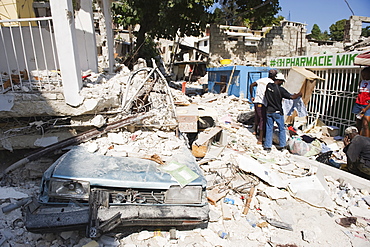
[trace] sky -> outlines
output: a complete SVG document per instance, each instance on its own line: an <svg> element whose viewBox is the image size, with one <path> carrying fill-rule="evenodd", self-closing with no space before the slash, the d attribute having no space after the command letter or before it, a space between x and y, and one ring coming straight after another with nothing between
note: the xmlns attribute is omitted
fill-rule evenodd
<svg viewBox="0 0 370 247"><path fill-rule="evenodd" d="M288 20L307 24L307 33L310 33L314 24L317 24L322 32L327 31L330 33L330 26L340 20L345 19L349 19L353 14L359 16L365 16L370 17L370 0L300 0L279 0L280 6L283 9L276 15L281 15ZM349 4L350 8L348 7L347 3ZM369 26L370 24L364 24Z"/></svg>

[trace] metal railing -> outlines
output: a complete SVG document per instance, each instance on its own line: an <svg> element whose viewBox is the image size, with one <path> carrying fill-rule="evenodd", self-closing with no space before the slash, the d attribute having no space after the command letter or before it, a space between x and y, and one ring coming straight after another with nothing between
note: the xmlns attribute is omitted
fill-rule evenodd
<svg viewBox="0 0 370 247"><path fill-rule="evenodd" d="M349 68L347 69L333 69L319 70L317 71L313 70L313 72L322 78L327 79L324 81L318 82L316 86L311 99L308 105L309 116L308 117L309 121L313 121L317 118L321 119L327 126L335 126L340 128L340 133L343 133L344 129L350 126L355 126L354 114L352 112L352 108L355 102L358 92L358 86L360 79L360 68Z"/></svg>
<svg viewBox="0 0 370 247"><path fill-rule="evenodd" d="M52 91L61 86L61 78L58 72L58 61L52 23L52 17L42 17L38 18L29 18L9 20L0 20L0 57L2 58L0 61L0 93L4 93L10 90L23 92L36 90L39 91Z"/></svg>

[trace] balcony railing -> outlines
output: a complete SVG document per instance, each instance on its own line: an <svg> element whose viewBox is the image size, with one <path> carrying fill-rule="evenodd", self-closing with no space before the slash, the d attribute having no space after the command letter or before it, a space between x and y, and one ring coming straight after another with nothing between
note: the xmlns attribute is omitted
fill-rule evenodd
<svg viewBox="0 0 370 247"><path fill-rule="evenodd" d="M34 18L7 20L0 20L0 57L2 58L0 61L0 93L4 93L10 90L16 92L21 92L37 90L38 91L54 91L61 86L61 76L59 75L58 68L59 67L53 31L52 17L43 17L39 18Z"/></svg>

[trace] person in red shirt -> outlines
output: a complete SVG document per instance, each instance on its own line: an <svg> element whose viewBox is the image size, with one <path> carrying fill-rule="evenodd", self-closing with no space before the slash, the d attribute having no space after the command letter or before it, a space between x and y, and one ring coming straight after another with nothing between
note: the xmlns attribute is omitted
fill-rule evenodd
<svg viewBox="0 0 370 247"><path fill-rule="evenodd" d="M352 113L356 114L356 126L359 131L360 135L368 137L370 137L370 81L370 67L365 67L361 72L361 81L359 85L359 92L352 110Z"/></svg>

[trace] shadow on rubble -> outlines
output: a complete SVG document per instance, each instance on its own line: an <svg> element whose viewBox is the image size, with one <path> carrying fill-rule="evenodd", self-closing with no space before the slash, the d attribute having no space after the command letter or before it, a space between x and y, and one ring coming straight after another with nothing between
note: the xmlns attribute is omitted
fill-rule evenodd
<svg viewBox="0 0 370 247"><path fill-rule="evenodd" d="M123 238L128 236L134 233L137 233L143 231L158 231L167 232L171 230L171 229L175 229L181 231L193 230L198 228L202 229L206 229L208 227L208 223L203 223L203 224L195 226L185 226L187 225L181 226L175 226L177 227L172 226L168 226L154 227L156 226L151 227L145 226L147 227L137 226L129 227L129 229L126 227L122 226L118 227L111 231L111 233L119 234L119 237Z"/></svg>
<svg viewBox="0 0 370 247"><path fill-rule="evenodd" d="M14 150L14 151L10 153L9 151L5 150L1 150L0 153L0 173L2 172L13 163L15 162L21 157L25 155L31 151L32 150L26 149L22 149L24 150Z"/></svg>
<svg viewBox="0 0 370 247"><path fill-rule="evenodd" d="M5 170L18 161L23 157L27 157L37 152L43 148L37 149L25 149L15 150L12 152L5 150L0 151L0 160L1 158L0 167L0 174L4 175L1 178L0 182L0 186L6 186L10 185L13 186L17 186L20 182L39 181L43 174L61 155L65 153L65 151L59 150L58 152L50 153L49 154L39 158L38 160L28 162L22 169L19 169L15 172L3 174Z"/></svg>

